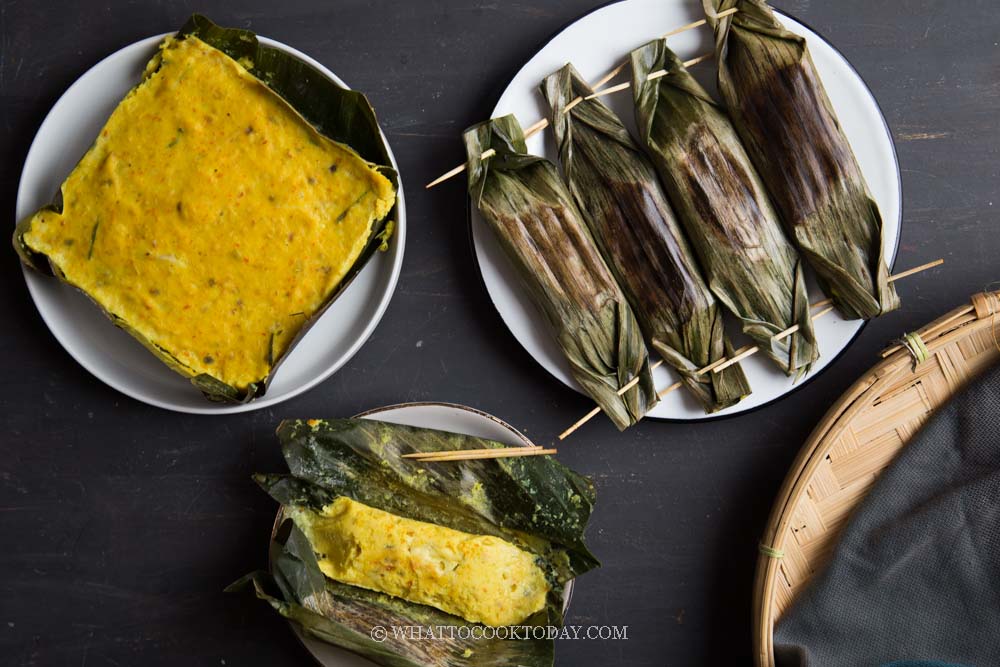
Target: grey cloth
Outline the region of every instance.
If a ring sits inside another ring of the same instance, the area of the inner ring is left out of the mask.
[[[936,413],[883,474],[849,522],[828,566],[804,592],[775,628],[775,654],[778,667],[880,666],[899,661],[924,661],[985,667],[1000,665],[1000,375],[1000,367],[995,367],[973,382]]]

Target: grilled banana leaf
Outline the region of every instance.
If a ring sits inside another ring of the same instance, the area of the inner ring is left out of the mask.
[[[495,535],[535,555],[552,585],[545,608],[525,621],[526,627],[562,623],[562,595],[567,581],[599,565],[584,543],[584,533],[595,498],[593,483],[548,457],[463,461],[434,466],[400,457],[407,453],[504,446],[499,443],[463,435],[368,420],[285,420],[277,431],[290,474],[255,474],[257,483],[285,508],[302,507],[318,510],[343,496],[392,514],[479,535]],[[456,629],[473,627],[468,621],[430,607],[328,579],[321,571],[314,548],[294,523],[285,519],[271,540],[271,572],[255,572],[232,584],[228,590],[250,589],[312,637],[352,650],[381,664],[396,667],[518,664],[533,667],[553,664],[552,639],[478,639]],[[451,636],[432,640],[392,633],[392,627],[452,628]],[[372,640],[372,632],[377,625],[389,630],[384,642]]]
[[[885,255],[882,217],[827,96],[803,38],[783,28],[763,0],[703,0],[715,32],[719,88],[741,138],[769,190],[789,232],[818,277],[823,288],[846,317],[868,319],[899,307],[899,299],[889,278]],[[736,7],[738,13],[715,20],[715,13]]]
[[[727,115],[695,80],[663,40],[653,41],[631,53],[638,130],[652,157],[679,218],[697,254],[711,290],[741,322],[743,330],[788,376],[805,374],[819,355],[799,255],[784,235],[780,221]],[[797,332],[777,342],[772,337],[795,324],[800,327]],[[665,69],[669,74],[649,80],[649,73]]]
[[[590,95],[593,91],[569,63],[545,79],[540,88],[550,107],[550,127],[554,132],[567,184],[602,254],[632,308],[649,345],[682,376],[684,383],[708,413],[730,406],[751,392],[740,365],[731,366],[719,373],[697,374],[699,370],[732,352],[724,332],[721,308],[706,283],[660,184],[655,169],[619,119],[600,99],[586,100],[565,111],[575,98]]]
[[[494,232],[536,306],[541,311],[570,366],[574,378],[621,430],[637,422],[658,400],[648,363],[648,355],[634,314],[598,250],[555,166],[545,159],[527,154],[521,127],[513,116],[506,116],[470,127],[464,134],[468,163],[470,197]],[[618,390],[638,375],[640,382],[620,396]],[[479,156],[490,148],[497,154],[484,161]]]

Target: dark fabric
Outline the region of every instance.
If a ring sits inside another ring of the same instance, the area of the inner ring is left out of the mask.
[[[778,667],[874,666],[928,663],[982,667],[1000,666],[1000,428],[1000,366],[985,373],[940,410],[914,438],[875,485],[848,524],[829,565],[802,594],[775,629],[775,654]]]

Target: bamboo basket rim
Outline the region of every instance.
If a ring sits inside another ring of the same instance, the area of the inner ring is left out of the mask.
[[[794,511],[818,468],[837,439],[830,436],[840,431],[870,403],[863,398],[878,395],[883,387],[890,386],[907,374],[918,375],[916,360],[905,346],[897,345],[882,353],[885,357],[848,388],[820,420],[796,456],[780,488],[761,538],[761,553],[758,558],[753,593],[753,621],[754,663],[759,667],[773,667],[773,631],[775,619],[775,593],[780,562],[774,555],[782,553]],[[941,349],[982,330],[1000,326],[1000,291],[975,293],[966,304],[958,307],[917,330],[931,357]],[[1000,339],[994,328],[994,343]],[[1000,343],[996,344],[1000,355]]]

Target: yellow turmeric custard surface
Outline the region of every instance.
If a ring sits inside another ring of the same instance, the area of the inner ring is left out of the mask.
[[[346,497],[339,497],[319,513],[299,506],[285,509],[310,542],[318,557],[320,569],[331,579],[431,606],[473,622],[494,626],[518,624],[545,606],[549,586],[533,555],[498,537],[471,534],[425,522],[404,518],[360,503]]]
[[[177,371],[189,376],[205,373],[240,390],[263,380],[304,324],[321,307],[361,254],[375,223],[387,215],[395,200],[394,185],[352,150],[321,135],[277,95],[233,59],[192,36],[179,40],[169,39],[160,52],[161,66],[118,105],[93,145],[62,186],[63,211],[42,210],[34,215],[22,242],[46,256],[66,281],[80,288],[148,344]]]

